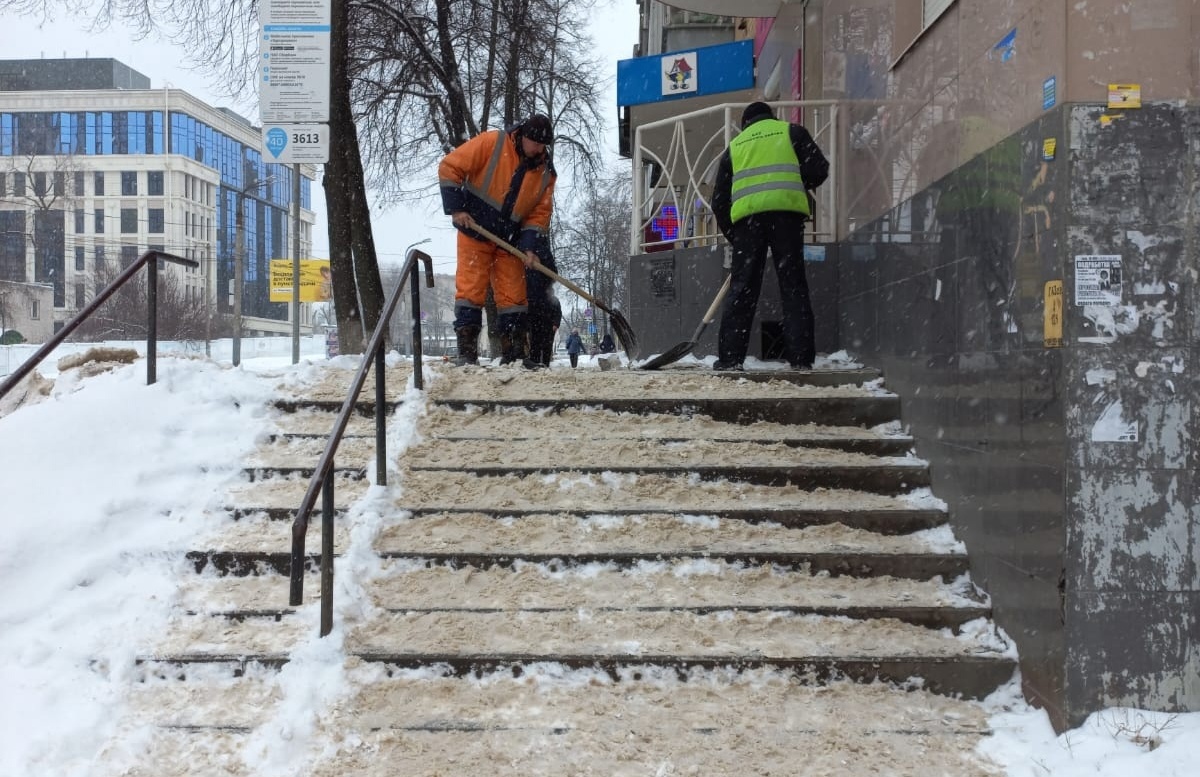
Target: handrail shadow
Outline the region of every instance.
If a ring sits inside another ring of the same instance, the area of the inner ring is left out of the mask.
[[[321,614],[320,636],[326,636],[332,629],[333,542],[334,494],[332,471],[337,450],[366,379],[367,372],[374,361],[376,380],[375,417],[376,435],[376,485],[386,485],[385,397],[386,393],[384,347],[390,319],[395,310],[406,279],[410,280],[414,363],[413,372],[415,388],[423,390],[420,305],[418,274],[414,272],[417,261],[424,262],[427,288],[434,286],[432,257],[421,251],[410,248],[397,287],[387,301],[365,351],[362,362],[355,375],[322,455],[317,464],[293,523],[290,568],[290,607],[302,605],[305,564],[305,539],[309,523],[309,513],[313,509],[318,491],[322,491]]]
[[[156,379],[157,333],[157,289],[158,259],[194,268],[199,268],[199,262],[160,251],[152,250],[145,253],[126,268],[45,343],[0,384],[0,397],[4,396],[32,371],[125,283],[132,279],[143,266],[148,266],[147,297],[148,320],[147,333],[147,385],[155,384]]]

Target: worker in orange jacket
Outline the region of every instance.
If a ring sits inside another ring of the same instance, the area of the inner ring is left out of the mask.
[[[478,359],[478,338],[482,328],[482,312],[490,283],[495,298],[502,349],[501,364],[520,360],[530,368],[534,365],[527,357],[527,306],[525,269],[538,261],[533,249],[539,239],[545,239],[549,230],[556,174],[546,149],[553,141],[551,122],[545,115],[536,114],[509,130],[484,132],[452,151],[441,161],[438,172],[444,211],[451,216],[458,233],[454,327],[459,351],[458,364],[475,364]],[[471,229],[477,224],[525,251],[523,262]]]

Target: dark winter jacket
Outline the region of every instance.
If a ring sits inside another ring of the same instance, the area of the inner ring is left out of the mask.
[[[583,352],[583,344],[580,335],[574,332],[569,335],[566,341],[566,349],[569,354],[578,354]]]
[[[800,164],[802,178],[806,187],[811,190],[821,185],[828,177],[828,161],[807,130],[802,125],[792,123],[789,132],[793,148]],[[733,224],[731,215],[732,201],[732,185],[734,173],[731,154],[728,147],[720,158],[712,198],[712,209],[720,230],[729,240]],[[748,127],[771,116],[767,115],[751,121]]]

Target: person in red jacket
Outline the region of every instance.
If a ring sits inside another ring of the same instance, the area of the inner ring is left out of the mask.
[[[475,364],[478,359],[478,339],[482,326],[482,312],[490,284],[495,298],[502,349],[501,364],[519,361],[532,368],[526,350],[528,325],[525,269],[538,261],[533,248],[548,235],[556,174],[547,151],[554,138],[549,118],[537,113],[509,130],[484,132],[453,150],[441,161],[438,171],[444,209],[458,230],[454,328],[459,352],[458,364]],[[525,251],[523,262],[471,229],[477,224]]]

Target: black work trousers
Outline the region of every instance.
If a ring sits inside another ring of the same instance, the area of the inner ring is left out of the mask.
[[[729,364],[742,364],[747,354],[751,329],[760,294],[768,250],[773,258],[779,284],[783,315],[784,356],[793,367],[810,368],[815,358],[814,319],[804,264],[803,240],[806,217],[799,213],[776,211],[752,215],[737,222],[732,229],[732,280],[719,331],[718,352],[720,361]]]

